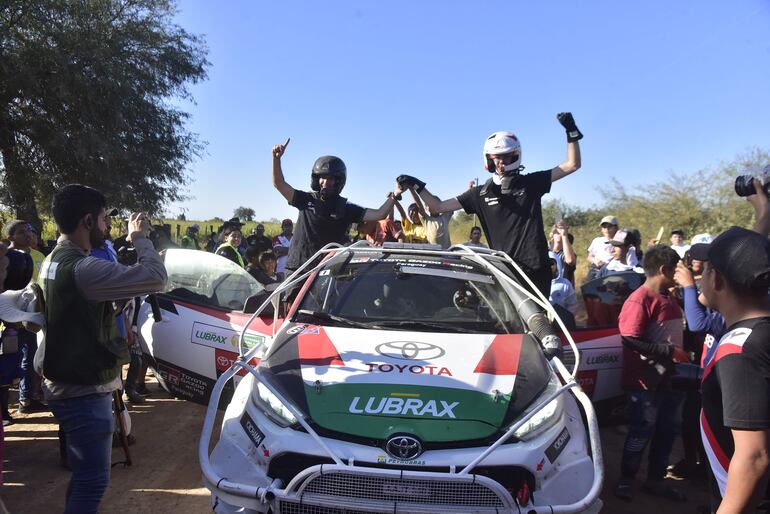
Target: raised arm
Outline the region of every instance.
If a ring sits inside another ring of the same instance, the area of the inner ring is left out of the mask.
[[[567,136],[567,156],[566,161],[551,169],[551,181],[554,182],[563,178],[579,169],[582,163],[580,149],[578,141],[584,137],[578,129],[571,113],[567,112],[557,114],[558,120],[566,130]]]
[[[394,199],[394,203],[395,207],[398,211],[400,216],[400,218],[403,222],[403,220],[407,219],[407,215],[399,201]]]
[[[418,194],[422,199],[430,212],[434,216],[448,212],[453,212],[462,208],[460,202],[454,197],[443,201],[434,195],[431,194],[427,189],[423,188]]]
[[[426,183],[414,177],[409,175],[399,175],[396,180],[401,190],[410,189],[417,193],[424,202],[433,217],[446,212],[454,212],[462,207],[459,201],[455,198],[443,201],[430,193],[425,188]]]
[[[419,214],[424,220],[427,216],[425,209],[421,200],[419,196],[414,190],[414,188],[410,188],[410,192],[414,200],[418,210]],[[433,212],[431,209],[431,213]]]
[[[273,161],[272,162],[272,171],[273,185],[282,195],[288,202],[292,201],[295,189],[285,181],[282,170],[281,162],[281,158],[284,153],[290,141],[289,137],[283,145],[279,144],[274,146],[272,150]]]
[[[400,195],[402,191],[400,187],[397,184],[395,191],[389,194],[386,200],[379,209],[366,208],[362,221],[378,221],[386,218],[393,208],[395,203],[397,205],[396,197]],[[403,209],[399,206],[399,211],[403,216]]]
[[[556,225],[556,230],[560,236],[564,257],[564,261],[567,265],[574,266],[576,265],[577,258],[575,250],[569,240],[568,226],[563,222]]]

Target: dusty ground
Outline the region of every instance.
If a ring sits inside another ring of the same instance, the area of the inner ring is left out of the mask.
[[[157,513],[184,512],[188,514],[210,512],[208,491],[202,487],[197,456],[197,444],[205,410],[203,406],[171,398],[152,383],[150,387],[153,394],[144,405],[132,407],[131,412],[137,443],[131,448],[134,465],[130,467],[117,466],[113,468],[111,483],[102,503],[101,513]],[[15,415],[15,424],[7,428],[4,459],[4,487],[0,495],[11,513],[61,512],[69,476],[68,472],[59,466],[57,428],[50,413]],[[676,514],[694,513],[697,504],[706,504],[707,497],[705,481],[678,481],[691,500],[686,504],[676,504],[638,492],[633,503],[617,501],[612,494],[612,486],[616,480],[624,434],[621,428],[604,428],[602,434],[607,473],[604,496],[605,513]],[[113,450],[113,462],[122,459],[122,450]],[[672,458],[672,462],[680,458],[678,448]]]

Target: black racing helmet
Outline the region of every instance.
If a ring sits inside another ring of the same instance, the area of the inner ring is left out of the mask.
[[[335,179],[335,185],[331,192],[335,194],[340,194],[345,185],[347,173],[345,163],[339,158],[335,156],[322,156],[317,159],[313,166],[311,176],[311,189],[317,192],[321,191],[320,182],[320,178],[324,176],[333,176]]]

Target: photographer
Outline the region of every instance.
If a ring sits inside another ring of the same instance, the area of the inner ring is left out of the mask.
[[[46,335],[35,360],[35,367],[44,378],[43,389],[50,408],[66,437],[67,458],[72,474],[66,497],[65,513],[95,513],[109,481],[111,448],[114,420],[112,413],[112,392],[121,387],[120,367],[129,361],[127,344],[117,331],[114,301],[160,291],[168,278],[163,262],[148,238],[151,225],[143,213],[133,213],[129,219],[128,239],[136,249],[138,264],[129,267],[88,255],[92,248],[103,246],[108,211],[104,196],[96,190],[79,184],[64,186],[54,197],[52,208],[53,217],[62,235],[57,245],[43,263],[39,279],[45,301]]]

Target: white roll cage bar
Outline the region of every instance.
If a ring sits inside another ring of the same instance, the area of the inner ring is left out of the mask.
[[[575,379],[579,361],[579,351],[570,333],[549,302],[515,262],[504,252],[483,248],[454,245],[447,250],[414,248],[407,245],[390,245],[383,247],[373,247],[362,241],[347,247],[332,243],[325,246],[280,284],[256,310],[241,331],[239,341],[239,356],[229,369],[220,376],[213,387],[206,413],[198,449],[200,465],[205,479],[224,493],[264,501],[269,497],[288,497],[297,484],[299,475],[281,490],[280,480],[275,480],[265,488],[233,481],[219,475],[210,461],[209,449],[218,403],[225,385],[242,368],[270,391],[292,414],[303,428],[334,461],[334,465],[324,466],[324,470],[334,468],[349,470],[369,470],[351,463],[346,463],[330,449],[297,409],[256,369],[247,362],[265,345],[260,343],[244,354],[244,337],[251,323],[270,303],[274,303],[273,339],[277,334],[275,330],[278,314],[277,302],[281,293],[303,283],[311,275],[326,265],[328,260],[321,258],[329,254],[342,255],[346,253],[404,253],[408,254],[453,257],[462,256],[483,266],[502,282],[517,289],[544,309],[560,326],[575,356],[573,370],[569,372],[558,357],[553,357],[549,364],[564,383],[508,428],[505,433],[457,473],[453,468],[447,473],[415,472],[427,478],[433,476],[464,478],[491,453],[506,441],[533,416],[557,397],[571,390],[585,412],[594,471],[593,483],[585,497],[574,503],[566,505],[526,506],[529,514],[568,514],[581,512],[591,506],[600,495],[604,476],[603,456],[599,438],[598,421],[592,404]],[[532,289],[536,296],[490,263],[490,261],[506,262]],[[399,470],[376,469],[377,473],[399,475]],[[303,471],[300,475],[304,477],[315,470],[316,466]],[[310,264],[319,259],[319,263],[311,268]]]

